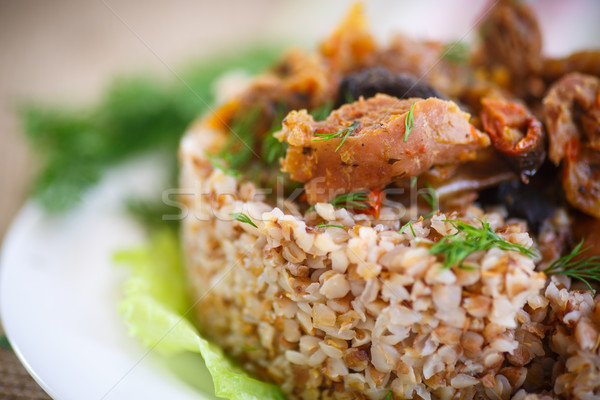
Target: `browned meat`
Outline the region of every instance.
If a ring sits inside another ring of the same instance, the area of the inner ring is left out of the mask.
[[[585,212],[600,219],[600,153],[588,148],[581,148],[579,151],[575,150],[574,161],[569,156],[564,164],[563,183],[563,187],[565,191],[566,197],[570,204]]]
[[[600,78],[576,73],[572,73],[564,77],[553,86],[543,101],[546,125],[548,130],[549,140],[549,157],[557,166],[562,160],[564,164],[563,185],[568,201],[574,206],[590,215],[600,218]]]
[[[418,41],[402,35],[395,35],[389,46],[369,55],[365,61],[367,67],[384,67],[394,74],[403,73],[412,75],[419,80],[430,84],[446,96],[457,97],[461,94],[469,77],[469,69],[467,65],[469,54],[463,54],[467,59],[460,61],[452,60],[447,53],[456,53],[458,44],[446,44],[435,41]]]
[[[292,179],[304,183],[309,204],[331,200],[337,195],[363,189],[379,189],[399,178],[419,175],[434,165],[457,163],[474,159],[476,150],[489,146],[490,139],[469,123],[469,114],[462,112],[455,103],[434,98],[425,100],[417,98],[403,100],[380,94],[367,100],[363,99],[334,111],[325,121],[316,122],[305,111],[291,112],[283,122],[283,129],[277,136],[289,144],[282,170],[291,174]],[[318,140],[325,135],[334,133],[351,126],[355,127],[341,146],[343,133],[329,140]],[[413,105],[414,124],[405,142],[405,122]]]
[[[485,98],[481,100],[483,108],[481,114],[481,118],[485,132],[489,134],[495,149],[501,153],[508,164],[520,177],[523,182],[527,183],[530,177],[534,175],[542,164],[545,158],[545,135],[541,123],[521,103]]]
[[[554,81],[566,74],[573,72],[578,72],[591,75],[600,76],[600,50],[585,50],[583,51],[576,52],[566,57],[557,59],[545,59],[541,74],[545,80]]]
[[[542,65],[542,36],[535,16],[532,10],[521,2],[510,0],[500,0],[489,14],[486,20],[480,27],[480,34],[483,40],[482,57],[483,62],[491,67],[503,66],[510,76],[510,85],[515,92],[525,95],[530,93],[535,85],[530,82],[532,76],[537,75]],[[535,88],[536,93],[541,88]]]

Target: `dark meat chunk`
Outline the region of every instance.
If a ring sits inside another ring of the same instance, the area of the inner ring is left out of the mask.
[[[545,120],[549,138],[549,157],[556,166],[562,161],[564,165],[562,180],[567,199],[570,204],[590,215],[600,218],[600,78],[576,73],[572,73],[559,80],[551,89],[543,101]]]
[[[402,99],[411,98],[427,98],[434,97],[446,99],[441,93],[423,80],[419,80],[413,76],[408,74],[393,74],[383,67],[375,67],[351,74],[344,77],[340,85],[337,103],[338,106],[355,100],[362,96],[366,98],[372,97],[379,93],[386,94]]]
[[[539,26],[533,11],[522,2],[511,0],[499,0],[489,14],[488,19],[480,26],[480,35],[483,39],[482,58],[484,63],[493,68],[499,66],[505,67],[510,77],[510,85],[515,93],[522,95],[527,95],[534,91],[537,96],[541,88],[533,83],[530,79],[538,74],[542,67],[543,59],[541,54],[542,46],[542,38]]]
[[[600,76],[600,50],[585,50],[583,51],[576,52],[566,57],[557,59],[548,59],[544,60],[544,65],[540,73],[541,73],[542,77],[548,81],[552,82],[569,73],[578,72],[591,75]]]
[[[481,102],[483,107],[481,117],[485,132],[489,134],[495,149],[501,153],[508,164],[520,177],[523,182],[527,183],[531,177],[535,174],[544,161],[546,155],[545,146],[545,136],[541,122],[534,117],[522,104],[508,101],[484,98]]]
[[[550,163],[545,163],[539,173],[530,180],[529,185],[515,180],[502,183],[496,187],[485,190],[480,193],[479,201],[486,205],[493,205],[500,204],[506,207],[509,216],[523,219],[527,221],[530,229],[536,234],[539,232],[540,228],[547,219],[552,217],[564,201],[559,184],[553,186],[554,177],[558,174],[559,170]]]
[[[330,201],[337,195],[363,189],[380,189],[401,176],[409,177],[419,175],[434,165],[459,163],[476,158],[476,151],[489,145],[490,139],[469,123],[469,114],[461,111],[455,103],[434,98],[401,100],[380,94],[372,98],[346,105],[335,111],[324,121],[316,122],[306,111],[290,112],[283,123],[283,130],[276,135],[281,140],[285,140],[289,145],[282,171],[290,173],[292,179],[304,183],[309,203]],[[405,132],[406,123],[413,125],[409,132]],[[329,140],[322,140],[323,135],[332,135]]]

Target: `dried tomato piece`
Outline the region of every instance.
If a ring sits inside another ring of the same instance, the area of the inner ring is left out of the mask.
[[[541,122],[534,117],[522,104],[503,100],[485,98],[481,100],[483,108],[480,116],[483,123],[484,131],[489,134],[495,149],[501,153],[508,164],[520,177],[523,182],[527,183],[531,177],[535,174],[542,164],[546,156],[545,145],[545,134]]]

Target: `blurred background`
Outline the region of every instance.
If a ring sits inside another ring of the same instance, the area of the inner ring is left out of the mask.
[[[279,45],[293,43],[307,47],[313,46],[333,29],[353,2],[348,0],[321,1],[239,0],[217,1],[195,0],[176,0],[167,2],[159,0],[22,0],[0,0],[0,192],[0,243],[12,219],[28,196],[33,179],[41,164],[37,154],[29,149],[23,134],[23,117],[17,112],[26,104],[40,104],[44,107],[73,109],[96,102],[116,76],[152,76],[176,86],[183,94],[188,89],[177,72],[194,60],[204,60],[217,53],[242,51],[256,43],[266,42]],[[475,36],[473,25],[492,0],[392,0],[365,2],[373,31],[381,39],[388,37],[390,31],[401,31],[420,38],[468,41]],[[546,54],[561,55],[587,47],[600,47],[600,25],[596,22],[600,11],[600,2],[596,0],[532,0],[543,30]],[[43,394],[32,381],[27,381],[25,371],[16,369],[17,361],[6,353],[0,351],[0,398],[43,398]]]

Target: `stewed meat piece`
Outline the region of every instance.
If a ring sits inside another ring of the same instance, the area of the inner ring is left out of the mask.
[[[562,180],[566,196],[570,204],[590,215],[600,218],[600,79],[596,77],[577,73],[572,73],[565,76],[553,85],[547,96],[543,99],[545,119],[549,138],[549,158],[557,166],[562,160],[564,167]]]
[[[470,115],[460,110],[455,103],[435,98],[425,99],[415,98],[402,100],[381,94],[374,97],[343,106],[331,114],[325,121],[317,122],[305,111],[292,111],[283,122],[283,128],[276,136],[289,144],[282,171],[290,173],[292,179],[304,183],[308,202],[312,204],[323,201],[329,201],[337,195],[363,189],[379,189],[399,178],[417,176],[435,165],[453,164],[475,159],[477,150],[489,146],[490,140],[487,135],[477,130],[469,121]]]

